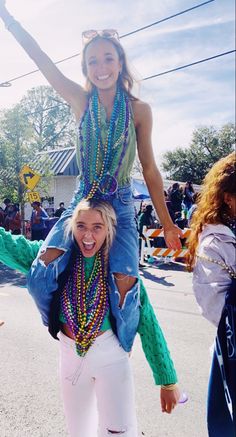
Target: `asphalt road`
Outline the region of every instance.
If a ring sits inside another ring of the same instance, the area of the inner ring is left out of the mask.
[[[191,290],[191,274],[185,272],[180,265],[167,264],[158,267],[149,267],[141,271],[148,293],[166,337],[178,373],[180,388],[188,394],[189,399],[187,403],[178,406],[171,416],[161,413],[159,399],[159,388],[154,385],[151,372],[145,359],[137,336],[131,358],[135,377],[137,407],[140,435],[147,437],[207,437],[205,422],[205,401],[210,362],[209,348],[214,338],[214,328],[200,315]],[[40,317],[25,287],[25,278],[0,265],[0,318],[6,322],[0,329],[0,437],[67,437],[60,396],[58,380],[58,344],[49,335],[41,323]]]

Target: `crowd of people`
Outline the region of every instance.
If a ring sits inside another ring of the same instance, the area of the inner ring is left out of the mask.
[[[30,221],[25,220],[27,229],[24,233],[24,227],[22,218],[20,212],[19,203],[13,203],[9,198],[5,198],[2,203],[2,207],[0,207],[0,226],[14,235],[27,234],[32,241],[38,240],[44,240],[52,227],[56,220],[60,218],[63,213],[66,209],[64,203],[65,202],[60,202],[59,206],[54,213],[50,216],[42,205],[41,202],[35,201],[31,204],[32,210],[31,214]]]
[[[131,183],[131,172],[137,150],[153,206],[148,205],[140,214],[140,227],[147,221],[152,226],[152,208],[154,207],[163,227],[166,244],[171,250],[180,250],[182,233],[177,220],[187,220],[187,213],[194,206],[194,190],[190,181],[182,189],[177,182],[165,194],[161,176],[154,159],[151,141],[152,119],[150,106],[132,94],[133,78],[130,73],[125,53],[116,30],[112,29],[83,31],[82,71],[86,79],[86,87],[82,86],[65,77],[49,57],[44,53],[31,35],[9,14],[5,0],[0,0],[0,15],[6,27],[35,63],[48,81],[70,106],[78,123],[77,157],[81,171],[78,189],[66,211],[60,206],[59,219],[44,241],[33,242],[20,237],[13,238],[11,233],[0,228],[1,253],[0,260],[11,267],[17,268],[27,275],[27,287],[39,310],[44,324],[55,339],[59,339],[60,359],[60,383],[68,431],[71,437],[103,437],[107,435],[138,436],[133,380],[129,357],[136,333],[140,333],[144,352],[153,372],[155,383],[161,386],[160,392],[161,410],[170,414],[181,399],[175,369],[144,285],[139,277],[137,229]],[[204,226],[219,225],[228,228],[226,239],[221,239],[215,255],[221,251],[221,245],[235,242],[231,221],[235,216],[235,190],[229,177],[236,165],[231,156],[223,162],[218,173],[226,183],[212,185],[207,178],[206,183],[207,188],[199,205],[208,207],[207,216],[202,212],[197,221],[195,213],[189,268],[194,270],[197,253],[198,238],[201,234]],[[42,235],[40,225],[44,226],[47,219],[39,202],[34,202],[32,215],[37,238]],[[211,287],[215,280],[209,281],[209,267],[199,266],[202,280],[198,281],[198,272],[195,283],[202,291],[202,281]],[[218,384],[221,388],[228,384],[233,404],[234,373],[230,371],[228,380]],[[234,404],[231,415],[222,415],[227,430],[232,431],[235,411]],[[227,295],[232,282],[228,280],[219,289],[220,297]],[[222,436],[215,422],[213,427],[209,426],[209,436],[214,437]],[[234,269],[226,255],[223,268],[216,257],[216,264],[228,271]],[[215,382],[220,379],[219,372],[214,374],[214,390],[209,391],[215,400],[217,396]],[[225,344],[227,329],[222,329],[219,333]],[[218,201],[210,202],[208,197],[209,191]],[[217,405],[210,400],[211,410],[217,411]],[[225,400],[223,396],[216,402],[222,406]],[[211,214],[213,209],[218,208],[218,214]],[[211,241],[214,250],[216,245]]]

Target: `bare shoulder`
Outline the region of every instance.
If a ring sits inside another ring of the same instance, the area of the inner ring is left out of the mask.
[[[151,108],[149,104],[141,100],[133,100],[132,103],[132,107],[134,115],[135,125],[138,126],[142,121],[147,122],[148,120],[151,121],[152,119],[152,113]]]

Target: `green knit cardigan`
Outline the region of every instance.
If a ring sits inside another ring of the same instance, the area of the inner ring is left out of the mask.
[[[175,383],[177,382],[176,372],[164,336],[157,320],[152,306],[150,302],[142,280],[140,278],[140,302],[141,304],[140,319],[138,327],[138,332],[140,336],[144,353],[153,373],[155,384],[160,385]],[[15,236],[0,227],[0,262],[13,269],[15,269],[26,275],[29,271],[32,263],[36,257],[43,241],[29,241],[23,235]]]

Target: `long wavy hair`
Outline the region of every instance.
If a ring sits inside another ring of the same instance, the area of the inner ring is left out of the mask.
[[[235,153],[232,153],[215,163],[204,179],[201,191],[197,201],[197,207],[193,215],[191,222],[191,234],[188,243],[187,267],[189,271],[192,271],[195,263],[197,249],[198,247],[199,236],[203,230],[204,226],[208,224],[225,224],[225,218],[228,214],[229,210],[227,205],[224,200],[224,193],[236,194],[236,157]]]
[[[135,81],[131,74],[129,69],[126,55],[124,49],[120,43],[116,38],[100,36],[98,35],[85,45],[82,52],[82,57],[81,61],[82,71],[86,79],[86,90],[88,93],[88,95],[91,95],[94,88],[94,85],[90,81],[87,76],[86,53],[88,46],[92,43],[99,40],[106,40],[112,43],[116,50],[118,54],[120,62],[122,66],[122,70],[118,78],[118,82],[121,87],[127,94],[131,100],[137,100],[137,98],[133,95],[131,91],[133,87]]]
[[[109,251],[115,236],[116,228],[117,221],[115,212],[112,206],[107,202],[99,200],[92,199],[88,200],[83,200],[79,202],[75,209],[71,218],[67,220],[66,225],[65,232],[66,236],[71,235],[73,236],[78,218],[80,212],[90,210],[94,210],[100,213],[102,218],[104,222],[107,227],[107,233],[105,241],[102,247],[103,253],[105,258],[105,262],[107,263]]]

